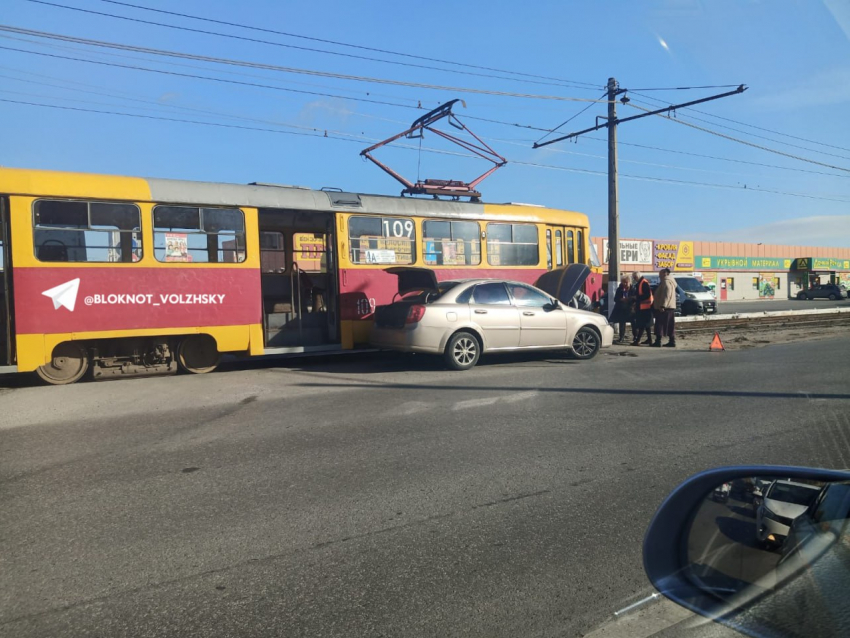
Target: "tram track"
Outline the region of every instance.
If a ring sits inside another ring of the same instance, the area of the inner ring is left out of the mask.
[[[776,330],[799,329],[804,330],[827,327],[833,327],[845,325],[850,326],[850,312],[846,309],[830,310],[796,311],[779,312],[774,314],[760,313],[750,313],[743,315],[677,318],[676,325],[676,333],[682,335],[697,335],[723,331],[770,330]]]

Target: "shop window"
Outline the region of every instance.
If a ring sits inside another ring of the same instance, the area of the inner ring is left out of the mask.
[[[779,277],[774,277],[773,281],[775,290],[778,291],[781,289],[781,278]]]
[[[349,221],[350,259],[354,264],[412,264],[415,260],[415,247],[416,235],[414,222],[410,219],[383,217],[351,217]]]
[[[427,265],[479,265],[481,261],[481,233],[479,224],[475,222],[425,220],[423,224],[424,259]]]
[[[734,291],[734,278],[730,277],[728,278],[727,279],[727,284],[728,290],[733,291]]]
[[[759,288],[759,284],[760,278],[758,277],[753,277],[752,279],[752,283],[753,289],[758,290]]]
[[[244,213],[239,209],[207,208],[180,206],[157,206],[153,208],[154,228],[154,253],[157,260],[163,262],[226,263],[236,263],[246,261]]]
[[[538,232],[536,226],[527,224],[511,224],[489,223],[487,227],[487,240],[488,264],[498,266],[526,266],[537,265],[539,261],[538,242]]]
[[[35,257],[42,262],[138,262],[142,256],[141,216],[139,207],[131,204],[59,200],[41,200],[34,202],[33,231]]]

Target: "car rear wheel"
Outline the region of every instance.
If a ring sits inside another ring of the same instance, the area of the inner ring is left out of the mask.
[[[582,360],[589,360],[596,356],[601,346],[601,339],[599,334],[592,328],[585,326],[578,330],[573,340],[572,348],[575,358]]]
[[[473,368],[477,363],[480,357],[480,345],[476,337],[472,334],[464,330],[453,335],[450,339],[445,349],[444,358],[448,367],[454,370],[467,370]]]

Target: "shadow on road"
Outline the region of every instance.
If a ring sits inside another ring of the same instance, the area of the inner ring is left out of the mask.
[[[750,547],[756,548],[756,524],[752,522],[730,517],[721,516],[716,518],[716,523],[718,528],[721,533],[734,542]]]

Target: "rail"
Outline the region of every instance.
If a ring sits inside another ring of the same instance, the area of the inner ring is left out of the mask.
[[[850,325],[850,308],[843,308],[794,311],[785,311],[749,313],[726,315],[692,316],[677,318],[676,323],[676,332],[685,335],[710,333],[723,330],[740,330],[770,328],[814,328],[846,324]]]

